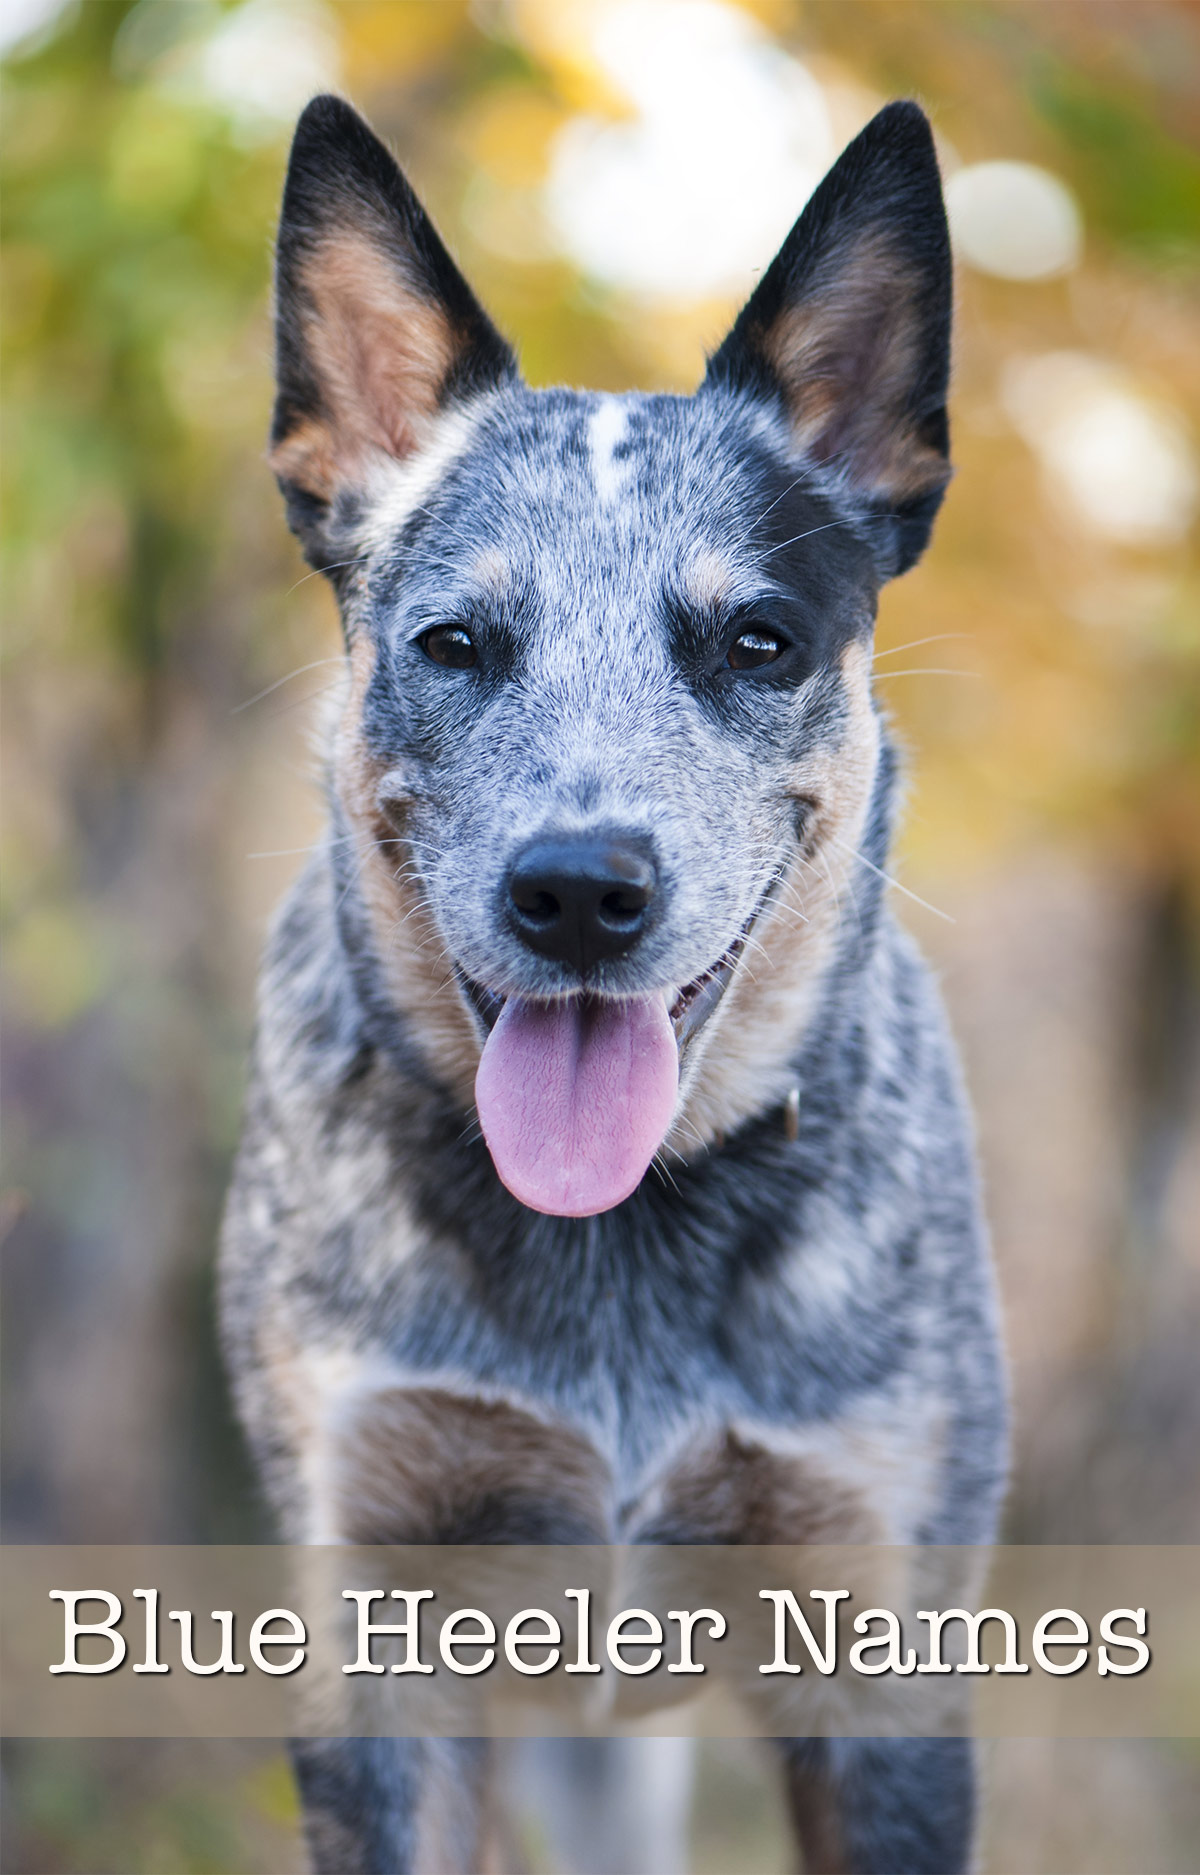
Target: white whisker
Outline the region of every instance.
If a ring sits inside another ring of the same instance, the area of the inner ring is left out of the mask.
[[[848,527],[849,523],[841,517],[828,523],[809,529],[786,540],[765,546],[760,559],[768,554],[778,552],[792,545],[797,544],[819,533],[837,527]]]
[[[918,905],[947,922],[954,924],[954,917],[920,897],[887,872],[877,866],[863,854],[843,843],[833,842],[850,854],[888,885],[892,886]]]
[[[931,635],[880,651],[875,651],[874,662],[932,643],[969,639],[973,634],[962,632],[951,632]]]
[[[981,679],[984,673],[959,668],[939,667],[925,667],[896,670],[885,672],[874,671],[872,675],[872,681],[881,681],[892,678],[923,675],[952,676]]]
[[[676,1194],[680,1195],[678,1184],[671,1172],[660,1150],[655,1153],[651,1161],[651,1167],[665,1184],[669,1185]]]
[[[325,574],[362,563],[370,556],[366,554],[360,554],[349,560],[311,569],[290,587],[284,597],[288,597],[302,585],[312,578],[320,574]]]
[[[321,850],[325,843],[322,839],[311,844],[291,849],[283,849],[251,852],[243,856],[248,860],[258,860],[297,856]]]
[[[808,478],[810,471],[807,467],[788,484],[785,488],[755,519],[732,544],[732,551],[736,551],[754,532],[774,509],[797,487]]]
[[[345,664],[344,657],[330,657],[316,660],[294,670],[279,678],[254,695],[233,707],[229,714],[236,715],[256,704],[299,676],[331,664]]]

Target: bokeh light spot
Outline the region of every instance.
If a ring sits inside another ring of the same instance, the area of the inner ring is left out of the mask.
[[[1194,453],[1178,413],[1150,401],[1116,366],[1082,352],[1061,351],[1011,359],[1002,375],[1001,398],[1014,427],[1040,459],[1052,489],[1088,528],[1127,545],[1162,545],[1182,537],[1189,528],[1200,500],[1200,482]]]
[[[629,113],[621,122],[585,114],[569,121],[554,143],[546,194],[547,219],[563,251],[592,276],[635,293],[678,300],[745,290],[779,244],[836,151],[822,88],[804,66],[781,51],[746,14],[715,0],[646,0],[595,8],[581,24],[592,60]]]
[[[1073,194],[1061,180],[1046,169],[1025,162],[994,161],[968,165],[950,176],[944,189],[955,254],[979,270],[1012,280],[1039,280],[1063,273],[1077,266],[1082,250],[1082,219]]]

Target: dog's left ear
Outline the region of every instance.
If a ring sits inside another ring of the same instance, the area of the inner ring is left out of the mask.
[[[439,414],[517,376],[516,360],[463,278],[392,156],[353,109],[337,96],[321,96],[309,103],[296,126],[283,198],[276,255],[276,396],[269,457],[288,504],[289,520],[314,565],[325,562],[339,538],[338,521],[368,495],[379,466],[404,461],[429,443]]]
[[[946,407],[952,296],[950,247],[938,168],[928,119],[914,103],[898,102],[884,108],[853,141],[823,180],[710,364],[703,389],[729,387],[782,403],[798,453],[840,472],[851,492],[878,522],[869,529],[884,578],[905,571],[924,549],[950,473]]]

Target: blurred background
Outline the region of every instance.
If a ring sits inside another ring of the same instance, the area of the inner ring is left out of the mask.
[[[262,458],[270,405],[269,246],[291,122],[314,90],[344,90],[388,137],[534,382],[687,389],[820,175],[882,101],[916,95],[936,125],[959,266],[954,483],[929,557],[882,600],[878,690],[909,753],[909,808],[895,870],[927,906],[895,900],[940,969],[975,1099],[1015,1380],[1016,1464],[1005,1535],[1017,1542],[1200,1542],[1200,610],[1195,545],[1200,493],[1200,13],[1190,0],[956,0],[236,0],[7,0],[3,10],[4,603],[5,1267],[4,1525],[8,1542],[256,1541],[268,1537],[227,1408],[212,1330],[212,1249],[236,1124],[264,923],[319,827],[311,721],[339,654],[333,599],[304,569]],[[272,1875],[301,1865],[283,1760],[256,1747],[106,1744],[14,1752],[5,1870]],[[1200,1757],[1182,1744],[992,1746],[992,1870],[1182,1872],[1200,1867]],[[694,1851],[698,1875],[772,1875],[787,1865],[776,1796],[749,1746],[705,1747]]]

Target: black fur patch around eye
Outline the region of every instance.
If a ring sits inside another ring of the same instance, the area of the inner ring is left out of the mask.
[[[776,686],[791,686],[802,682],[812,673],[820,639],[801,609],[776,593],[764,593],[759,600],[746,602],[732,609],[713,608],[705,613],[687,605],[678,595],[669,595],[664,604],[666,627],[674,659],[686,680],[697,687],[749,679],[756,684],[768,682]],[[741,634],[761,632],[779,640],[780,656],[756,669],[737,670],[728,667],[729,650]]]

